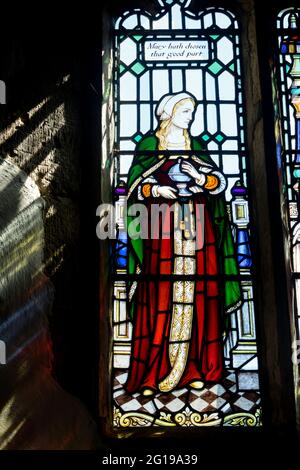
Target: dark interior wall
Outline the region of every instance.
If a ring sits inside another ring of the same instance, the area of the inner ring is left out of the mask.
[[[14,163],[35,181],[45,202],[44,218],[45,230],[45,273],[50,277],[55,289],[54,305],[49,320],[53,349],[53,374],[61,386],[82,400],[88,407],[96,420],[98,412],[98,273],[98,244],[95,235],[97,198],[99,150],[99,143],[101,56],[100,41],[83,40],[77,36],[76,23],[64,32],[58,27],[56,38],[50,37],[48,28],[38,33],[38,38],[30,36],[6,37],[1,39],[1,79],[5,81],[7,93],[7,104],[0,107],[0,156]]]

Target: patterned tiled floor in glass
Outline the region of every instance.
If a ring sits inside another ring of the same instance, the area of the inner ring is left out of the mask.
[[[140,393],[129,394],[125,391],[124,387],[127,377],[127,371],[123,369],[116,369],[114,383],[114,398],[116,403],[124,413],[134,411],[134,412],[145,413],[153,415],[162,412],[179,412],[185,409],[188,404],[191,410],[202,413],[221,412],[225,414],[244,412],[251,413],[255,411],[260,402],[260,396],[258,392],[252,391],[237,391],[235,372],[228,371],[224,379],[219,384],[207,384],[204,389],[199,390],[184,388],[173,391],[167,394],[161,392],[149,397],[145,397]]]

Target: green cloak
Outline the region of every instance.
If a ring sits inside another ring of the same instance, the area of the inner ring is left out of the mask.
[[[224,195],[209,195],[208,193],[207,197],[217,242],[219,257],[219,268],[222,281],[220,287],[223,297],[223,313],[229,313],[235,310],[241,305],[242,299],[241,289],[239,280],[227,279],[226,276],[238,276],[239,272],[235,252],[233,239],[226,210],[226,206]],[[132,204],[141,203],[137,198],[137,187],[143,179],[151,174],[166,161],[166,157],[158,157],[157,153],[151,154],[152,150],[158,151],[158,139],[153,133],[144,137],[139,143],[136,148],[137,152],[135,156],[128,175],[128,209]],[[128,246],[128,274],[135,274],[138,264],[142,271],[143,261],[143,239],[138,239],[134,240],[129,237]],[[203,146],[199,139],[191,137],[191,148],[202,162],[209,164],[216,170],[218,169],[212,159],[204,152]],[[127,216],[127,227],[134,218],[134,217]],[[131,314],[134,310],[134,298],[131,307]],[[144,155],[142,151],[148,151]]]

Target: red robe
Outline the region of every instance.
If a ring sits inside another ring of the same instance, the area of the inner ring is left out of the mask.
[[[158,384],[169,374],[172,369],[169,358],[169,338],[173,306],[173,280],[160,280],[159,274],[173,274],[174,256],[174,241],[171,237],[166,239],[150,239],[144,240],[144,264],[142,268],[142,273],[157,276],[156,280],[139,281],[136,294],[136,306],[133,329],[131,360],[126,388],[130,394],[147,388],[158,392]],[[186,367],[176,388],[181,388],[196,380],[219,382],[223,372],[223,347],[220,320],[218,282],[214,279],[197,279],[197,275],[218,276],[218,264],[216,240],[210,213],[207,206],[205,194],[201,193],[193,196],[194,204],[204,204],[204,243],[201,249],[196,249],[196,272],[195,279],[192,333]],[[167,173],[173,162],[168,160],[154,176],[160,185],[174,186]],[[148,198],[147,205],[163,203],[171,206],[176,201],[160,198]],[[163,231],[167,218],[161,221],[159,229]],[[195,230],[200,230],[199,225]],[[185,280],[183,275],[181,279]]]

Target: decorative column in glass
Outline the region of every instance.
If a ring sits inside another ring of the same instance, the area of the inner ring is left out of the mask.
[[[113,318],[114,326],[114,367],[119,368],[128,368],[130,359],[131,324],[127,321],[126,310],[126,280],[119,279],[114,282],[114,313]],[[117,274],[126,274],[127,242],[127,233],[124,221],[124,211],[127,199],[127,189],[122,180],[114,190],[116,200],[115,205],[115,211],[117,230],[115,245],[114,262]]]
[[[294,162],[293,176],[295,180],[294,188],[299,198],[300,180],[300,35],[295,34],[282,41],[281,48],[281,53],[284,55],[289,55],[292,60],[292,66],[289,73],[292,80],[292,84],[290,89],[291,93],[291,102],[295,110],[296,128],[296,152]],[[289,18],[289,27],[292,29],[298,29],[296,15],[292,13]]]
[[[253,292],[252,284],[249,279],[251,272],[252,261],[249,240],[249,213],[247,195],[247,190],[240,181],[237,181],[231,190],[232,197],[231,204],[232,221],[234,226],[235,234],[235,240],[241,277],[241,282],[244,300],[242,307],[231,315],[231,326],[232,324],[231,336],[225,345],[225,356],[227,350],[230,354],[230,358],[233,368],[238,369],[237,376],[237,381],[240,388],[245,390],[258,389],[259,385],[256,340],[255,319],[254,315]]]
[[[291,244],[293,264],[293,270],[295,278],[295,307],[298,314],[298,325],[296,325],[299,337],[300,326],[299,322],[300,302],[300,281],[299,277],[300,271],[300,224],[299,220],[300,188],[300,52],[299,17],[296,13],[290,13],[288,20],[288,24],[290,31],[295,30],[295,34],[292,33],[283,39],[280,46],[280,51],[282,55],[290,58],[291,64],[288,74],[292,81],[290,88],[290,102],[294,108],[295,128],[295,140],[294,155],[292,159],[291,171],[292,175],[292,187],[294,191],[294,198],[295,202],[290,202],[290,216],[292,227],[292,237]]]

